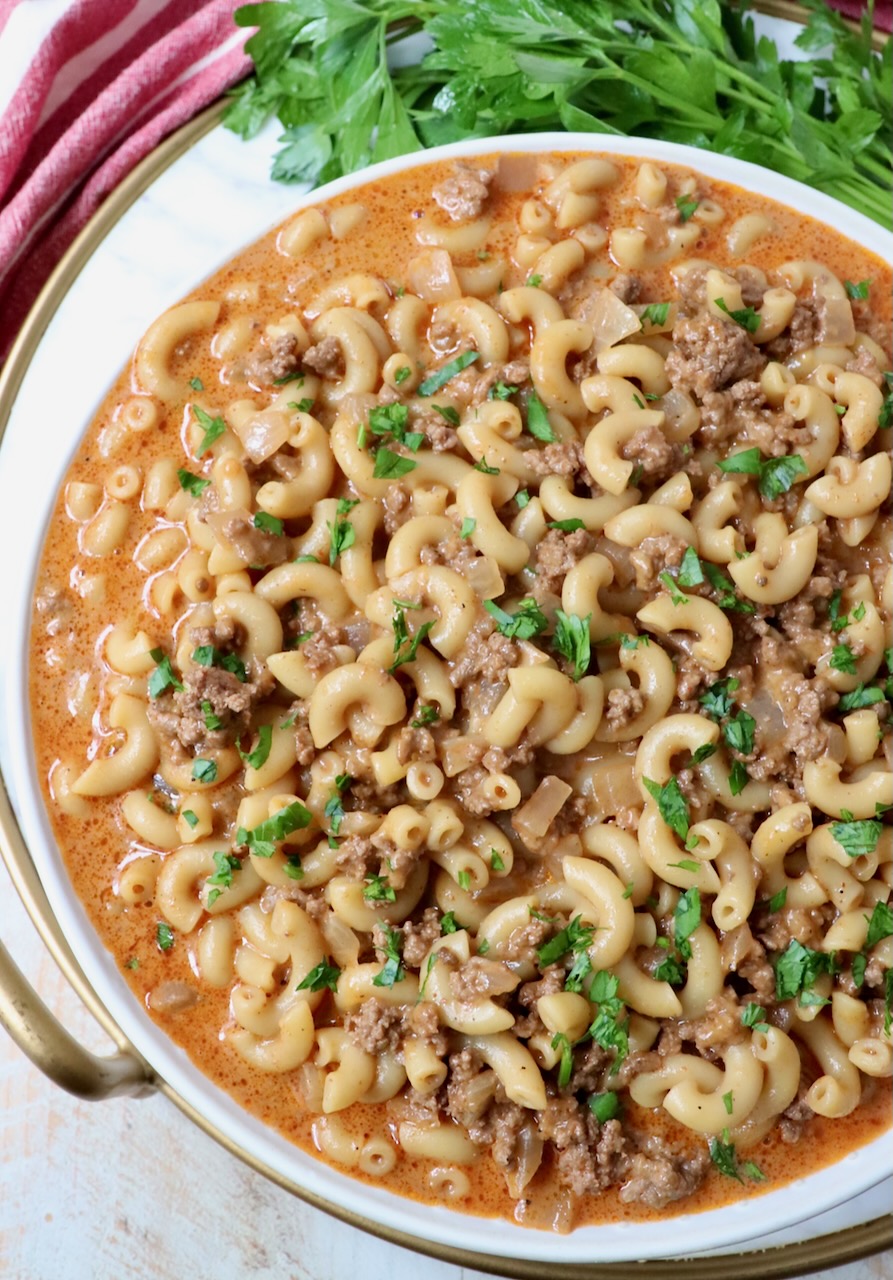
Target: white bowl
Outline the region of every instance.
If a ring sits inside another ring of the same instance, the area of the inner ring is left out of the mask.
[[[889,1138],[880,1138],[810,1177],[718,1209],[650,1222],[584,1226],[565,1237],[413,1203],[380,1188],[363,1185],[314,1160],[248,1114],[206,1078],[144,1013],[96,936],[67,879],[43,806],[30,752],[19,749],[31,736],[27,698],[28,629],[36,560],[52,503],[75,447],[107,389],[151,320],[289,210],[434,160],[505,151],[587,151],[634,156],[682,165],[770,198],[820,220],[893,262],[893,235],[826,195],[751,164],[669,143],[604,135],[550,133],[466,141],[386,162],[320,189],[305,200],[291,200],[281,189],[252,217],[228,226],[218,176],[209,171],[202,201],[183,204],[176,226],[160,211],[153,217],[151,191],[142,204],[139,242],[126,239],[127,214],[64,297],[27,369],[13,407],[0,455],[0,545],[17,550],[6,556],[6,713],[0,760],[24,836],[57,921],[98,997],[131,1043],[187,1106],[261,1169],[310,1198],[403,1242],[454,1257],[456,1252],[549,1265],[676,1258],[750,1242],[835,1206],[883,1180],[891,1171]],[[25,357],[13,355],[16,375]],[[217,220],[209,233],[209,210]]]

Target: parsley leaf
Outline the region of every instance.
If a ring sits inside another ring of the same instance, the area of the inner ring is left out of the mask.
[[[156,926],[156,943],[159,949],[164,952],[168,951],[174,946],[174,933],[170,926],[164,921],[159,921]]]
[[[245,765],[254,769],[260,769],[269,757],[272,741],[272,725],[263,725],[258,728],[258,744],[252,752],[246,754],[242,750],[237,740],[236,744],[237,750],[242,761]]]
[[[556,629],[553,638],[553,646],[564,658],[573,664],[572,678],[576,683],[587,673],[591,659],[591,648],[590,629],[591,613],[583,618],[575,614],[567,614],[560,609],[555,611]]]
[[[308,827],[312,820],[312,815],[299,801],[295,801],[281,809],[252,829],[238,828],[236,838],[239,845],[247,845],[251,853],[258,857],[271,858],[276,851],[276,843],[285,840],[293,831]]]
[[[238,857],[222,852],[214,852],[213,857],[216,870],[205,882],[212,887],[208,895],[207,902],[208,907],[212,906],[220,896],[224,888],[231,887],[233,879],[233,872],[242,870],[242,863]]]
[[[422,728],[434,723],[440,718],[440,712],[439,707],[432,704],[421,704],[417,717],[410,722],[412,728]]]
[[[836,822],[831,824],[831,834],[851,858],[872,853],[875,849],[882,832],[882,823],[875,819],[854,821]]]
[[[740,1022],[743,1026],[766,1033],[769,1029],[769,1025],[766,1019],[766,1010],[758,1004],[751,1002],[744,1006],[741,1012]]]
[[[267,532],[276,536],[282,536],[284,531],[284,525],[282,520],[263,511],[259,511],[253,515],[253,524],[255,528]]]
[[[484,600],[484,608],[495,620],[499,632],[508,638],[522,640],[529,640],[545,631],[548,627],[548,621],[535,600],[526,596],[518,605],[517,612],[513,615],[502,609],[491,600]]]
[[[726,721],[722,728],[722,736],[728,746],[742,755],[749,756],[754,752],[754,733],[756,721],[747,711],[740,710],[734,717]]]
[[[588,1102],[589,1110],[595,1117],[599,1124],[604,1124],[618,1116],[621,1110],[619,1094],[615,1092],[609,1091],[604,1093],[590,1095]]]
[[[785,952],[773,961],[776,978],[776,998],[780,1001],[787,1000],[799,995],[801,1005],[810,1002],[803,999],[804,994],[809,994],[817,978],[824,973],[833,973],[835,968],[833,954],[815,951],[805,946],[796,939],[792,939]]]
[[[404,977],[404,971],[401,963],[402,957],[403,937],[401,931],[389,926],[385,926],[386,941],[384,947],[378,949],[383,951],[385,958],[385,963],[382,969],[373,977],[372,981],[374,986],[390,988]]]
[[[870,950],[879,942],[885,938],[893,936],[893,909],[888,903],[877,901],[874,906],[870,919],[865,944],[866,950]]]
[[[222,652],[212,645],[203,645],[196,648],[192,654],[192,661],[201,666],[209,667],[214,666],[228,671],[243,683],[247,682],[247,671],[243,662],[234,654]]]
[[[676,197],[675,204],[680,214],[680,220],[683,224],[688,222],[696,211],[700,202],[684,196]]]
[[[212,417],[198,405],[192,404],[191,409],[194,416],[204,432],[202,439],[196,451],[196,456],[201,457],[226,430],[226,423],[222,417]]]
[[[571,532],[586,528],[583,520],[576,518],[570,518],[565,520],[549,521],[547,527],[564,532]]]
[[[209,485],[211,481],[196,475],[186,469],[180,468],[177,472],[178,479],[181,489],[195,497],[200,496]]]
[[[865,708],[886,700],[884,691],[879,686],[860,683],[854,690],[841,696],[835,709],[842,712],[848,712]]]
[[[688,804],[675,777],[662,785],[650,779],[643,778],[644,785],[657,803],[661,818],[684,842],[688,838],[690,823]]]
[[[621,1021],[623,1002],[618,998],[619,978],[607,971],[597,971],[593,979],[589,993],[590,1000],[598,1005],[598,1013],[588,1029],[591,1036],[604,1050],[615,1049],[615,1058],[609,1074],[615,1075],[629,1052],[629,1017]]]
[[[406,603],[394,600],[395,611],[392,620],[392,626],[394,634],[394,661],[387,671],[391,674],[400,667],[415,660],[419,646],[434,626],[434,621],[428,621],[421,625],[415,635],[410,637],[405,620]]]
[[[556,438],[554,431],[549,420],[545,406],[537,394],[532,391],[529,396],[527,404],[527,429],[532,436],[542,441],[553,442]]]
[[[159,648],[153,648],[150,652],[150,656],[156,664],[155,670],[151,673],[148,683],[148,691],[150,696],[153,700],[169,688],[182,692],[184,687],[175,674],[172,667],[170,658]]]
[[[689,546],[686,550],[680,563],[677,578],[678,585],[689,589],[704,583],[704,575],[699,557],[694,547]]]
[[[766,498],[772,500],[789,490],[798,478],[808,476],[808,468],[801,455],[795,454],[790,456],[771,458],[762,463],[760,468],[759,491]]]
[[[193,780],[202,784],[210,785],[217,781],[218,768],[215,761],[201,758],[196,758],[193,763],[191,774]]]
[[[753,307],[748,306],[740,309],[730,310],[723,298],[715,298],[713,303],[740,327],[752,335],[760,328],[760,317]]]
[[[479,359],[479,353],[472,350],[461,354],[445,364],[438,370],[428,376],[418,387],[418,396],[423,397],[428,397],[432,395],[459,373]]]
[[[570,1083],[573,1067],[573,1049],[565,1033],[558,1032],[552,1037],[551,1048],[560,1050],[560,1061],[558,1077],[558,1088],[564,1088]]]
[[[326,989],[336,992],[341,970],[327,959],[323,959],[317,965],[313,967],[296,987],[296,991],[307,990],[314,992],[319,992]]]
[[[585,950],[593,943],[593,928],[582,925],[582,917],[576,916],[571,919],[570,923],[537,950],[539,968],[544,969],[560,960],[567,952]]]
[[[853,300],[863,300],[868,298],[871,282],[869,278],[856,283],[846,279],[844,284],[848,297]]]
[[[689,598],[678,590],[676,583],[669,570],[664,570],[659,575],[659,580],[669,593],[674,606],[683,605],[689,603]]]
[[[373,479],[397,479],[413,471],[418,464],[413,460],[397,454],[386,448],[380,448],[376,450],[373,472]]]
[[[476,528],[477,522],[475,518],[465,517],[467,518],[463,518],[460,530],[460,536],[463,540],[469,538]]]
[[[669,314],[670,306],[669,302],[653,303],[646,306],[640,314],[640,325],[641,329],[645,329],[646,325],[654,327],[659,327],[665,325]]]
[[[388,876],[378,875],[370,875],[365,878],[365,886],[363,890],[363,898],[368,901],[383,901],[394,902],[396,898],[396,891],[389,881]]]

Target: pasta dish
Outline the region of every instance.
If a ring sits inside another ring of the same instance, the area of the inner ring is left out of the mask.
[[[149,1015],[243,1106],[337,1168],[414,1198],[566,1232],[582,1222],[704,1209],[799,1177],[873,1138],[889,1124],[893,947],[890,733],[891,268],[867,250],[775,203],[675,166],[575,153],[430,163],[303,209],[153,323],[79,446],[48,531],[34,599],[31,681],[35,750],[60,851],[93,923]]]

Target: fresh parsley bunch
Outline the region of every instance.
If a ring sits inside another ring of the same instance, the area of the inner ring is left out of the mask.
[[[822,0],[803,0],[810,17],[795,42],[809,57],[803,61],[782,60],[772,39],[757,36],[746,7],[707,0],[270,0],[237,9],[236,23],[258,29],[247,44],[256,73],[237,90],[224,118],[227,126],[244,138],[253,137],[274,114],[285,127],[272,172],[276,180],[323,182],[382,159],[473,136],[554,129],[660,137],[757,162],[824,191],[891,227],[890,182],[893,117],[893,41],[879,54],[873,50],[872,0],[855,32]]]

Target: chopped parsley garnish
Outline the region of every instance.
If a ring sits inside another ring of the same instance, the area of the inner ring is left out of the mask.
[[[670,307],[670,302],[648,304],[640,314],[640,325],[643,330],[647,325],[657,327],[665,325],[668,318]]]
[[[326,522],[330,535],[329,565],[334,566],[340,554],[354,545],[356,540],[356,532],[351,522],[343,518],[357,505],[359,500],[340,498],[336,510],[337,519],[333,522]]]
[[[856,820],[831,823],[831,833],[834,838],[851,858],[869,854],[875,850],[883,828],[881,822],[876,819]]]
[[[623,1003],[618,997],[619,979],[608,971],[597,971],[594,976],[589,992],[589,999],[598,1005],[598,1013],[589,1028],[589,1034],[605,1051],[614,1048],[616,1055],[609,1074],[615,1074],[630,1051],[628,1038],[629,1016],[622,1021]]]
[[[491,869],[495,872],[503,871],[505,868],[505,863],[498,849],[490,848],[490,863]]]
[[[740,1020],[742,1025],[748,1028],[767,1033],[770,1028],[766,1018],[766,1011],[761,1005],[754,1003],[749,1003],[742,1009]]]
[[[365,878],[365,886],[363,890],[363,898],[368,901],[381,901],[394,902],[396,898],[396,893],[387,876],[379,875],[370,875]]]
[[[657,803],[661,818],[684,842],[688,841],[690,822],[688,804],[675,777],[662,785],[648,778],[643,778],[643,784]]]
[[[258,743],[252,752],[248,753],[243,752],[237,740],[236,747],[243,764],[256,770],[261,768],[268,758],[272,743],[272,725],[263,725],[258,727]]]
[[[218,769],[215,761],[201,758],[196,758],[193,763],[191,774],[192,779],[197,782],[209,785],[214,783],[217,779]]]
[[[593,928],[583,925],[581,916],[571,918],[570,923],[551,939],[542,945],[537,951],[539,968],[543,969],[557,962],[570,951],[576,952],[587,948],[593,943]]]
[[[754,447],[732,455],[716,464],[724,472],[750,474],[759,477],[758,485],[761,495],[771,501],[790,489],[797,479],[808,475],[808,467],[799,454],[763,459],[759,448]]]
[[[546,408],[536,392],[530,392],[527,404],[527,429],[532,436],[544,442],[554,442],[556,438],[548,416]]]
[[[476,527],[477,522],[475,518],[467,517],[463,518],[460,530],[460,538],[465,539],[470,538]]]
[[[682,605],[689,603],[689,598],[678,590],[676,582],[668,570],[664,570],[659,575],[659,580],[670,594],[672,602],[675,606]]]
[[[558,1032],[552,1037],[551,1048],[560,1050],[560,1061],[558,1077],[558,1088],[565,1088],[570,1082],[573,1069],[573,1049],[565,1033]]]
[[[396,370],[394,377],[395,384],[399,386],[411,376],[411,370],[409,366],[402,366]]]
[[[282,869],[288,878],[296,881],[303,879],[304,875],[300,855],[296,853],[292,853],[286,857],[285,861],[282,865]]]
[[[159,949],[164,952],[168,951],[174,946],[174,933],[170,926],[164,921],[159,921],[156,926],[156,943]]]
[[[296,991],[307,990],[314,992],[319,992],[327,989],[333,992],[337,991],[337,987],[341,972],[339,968],[327,959],[323,959],[309,971],[302,981],[296,987]]]
[[[743,1183],[742,1170],[752,1181],[766,1181],[766,1176],[753,1161],[747,1161],[739,1165],[735,1147],[731,1141],[728,1129],[724,1129],[721,1137],[713,1137],[709,1139],[709,1148],[711,1160],[720,1172],[729,1177]]]
[[[676,197],[675,203],[680,215],[680,222],[687,223],[696,211],[700,202],[685,196]]]
[[[555,611],[556,627],[552,642],[554,647],[565,659],[573,664],[572,678],[576,683],[587,673],[591,659],[591,650],[590,629],[591,613],[584,618],[574,614],[567,614],[560,609]]]
[[[871,284],[871,279],[865,279],[857,283],[855,283],[850,280],[846,279],[844,283],[847,295],[852,300],[864,300],[868,298]]]
[[[287,407],[299,412],[305,413],[309,413],[314,404],[314,400],[310,398],[302,398],[299,402],[291,401],[287,403]]]
[[[431,409],[439,415],[453,427],[458,427],[461,421],[459,413],[453,406],[445,405],[431,404]]]
[[[199,823],[199,818],[192,809],[183,810],[181,815],[191,829],[195,829]]]
[[[424,433],[407,431],[409,409],[402,402],[385,405],[377,406],[370,410],[368,422],[372,434],[384,437],[391,437],[398,443],[405,445],[412,452],[417,452],[425,440]]]
[[[456,876],[456,880],[460,888],[467,892],[471,889],[471,881],[470,874],[467,870],[463,869],[458,871]]]
[[[254,514],[253,519],[253,524],[255,528],[269,533],[275,536],[282,536],[284,531],[284,525],[282,520],[265,512],[261,511]]]
[[[474,464],[473,469],[483,474],[492,475],[496,475],[500,474],[500,469],[497,467],[493,467],[486,463],[485,459],[480,459]]]
[[[760,316],[753,307],[748,306],[740,309],[730,310],[723,298],[717,298],[713,300],[716,306],[740,327],[744,329],[750,334],[756,333],[760,325]]]
[[[530,501],[530,496],[527,489],[521,489],[515,496],[515,501],[519,510],[522,510],[528,506]]]
[[[763,904],[770,913],[775,913],[783,909],[786,903],[787,888],[786,884],[764,904]]]
[[[716,604],[723,610],[751,614],[755,614],[755,605],[750,601],[743,600],[737,595],[734,584],[716,565],[706,561],[701,563],[705,575],[713,590],[720,594]]]
[[[833,647],[829,661],[829,665],[834,669],[846,674],[856,674],[856,668],[855,657],[849,645],[844,642]]]
[[[245,665],[237,655],[230,653],[224,653],[212,645],[204,645],[196,648],[192,654],[192,661],[201,666],[210,667],[217,667],[228,671],[243,683],[247,682],[247,671]]]
[[[511,614],[501,608],[491,600],[484,600],[484,608],[494,619],[499,632],[510,639],[529,640],[545,631],[548,627],[548,621],[535,600],[530,597],[526,597],[519,602],[516,614]]]
[[[303,385],[304,379],[303,371],[299,368],[297,368],[273,380],[272,386],[279,386],[286,385],[293,382],[297,382],[299,387]]]
[[[197,392],[200,392],[204,390],[204,385],[201,379],[197,375],[189,380],[189,385],[191,389]]]
[[[236,838],[239,845],[247,845],[251,853],[259,857],[269,858],[276,853],[276,843],[285,840],[293,831],[308,827],[312,820],[312,814],[298,801],[294,801],[252,829],[238,828]]]
[[[836,710],[846,712],[863,709],[879,702],[887,700],[884,690],[876,685],[867,685],[860,683],[855,690],[841,696],[838,702]]]
[[[403,936],[400,930],[385,925],[386,940],[384,947],[379,949],[383,951],[385,958],[385,963],[382,969],[371,979],[374,986],[391,988],[404,977],[404,972],[401,961],[402,955]]]
[[[773,961],[776,979],[776,997],[780,1002],[798,996],[801,1006],[827,1002],[821,997],[817,997],[813,990],[816,979],[824,973],[832,974],[836,969],[833,953],[818,952],[806,947],[796,939],[792,939],[785,952]]]
[[[547,527],[563,532],[572,532],[586,528],[583,520],[576,518],[570,518],[565,520],[549,521]]]
[[[460,927],[457,922],[453,910],[443,915],[440,922],[441,934],[445,936],[457,932]]]
[[[424,704],[420,706],[417,717],[410,722],[412,728],[422,728],[434,723],[440,718],[440,708],[432,704]]]
[[[479,353],[473,350],[462,353],[423,380],[418,389],[418,396],[423,397],[429,397],[444,386],[447,382],[474,362],[479,359]]]
[[[198,476],[186,469],[180,468],[177,472],[178,479],[181,489],[195,497],[199,497],[210,484],[210,480]]]
[[[196,456],[201,457],[226,430],[226,423],[222,417],[212,417],[198,405],[192,404],[191,409],[194,416],[204,432],[202,439],[196,451]]]
[[[182,691],[184,687],[175,674],[172,667],[170,658],[159,648],[153,648],[150,652],[150,656],[156,664],[155,670],[151,673],[148,683],[148,690],[150,697],[154,699],[169,688]]]
[[[488,394],[488,399],[506,401],[520,389],[517,385],[511,385],[501,381],[498,381],[490,387]]]
[[[893,908],[887,903],[878,901],[874,906],[870,919],[865,944],[866,950],[871,950],[878,942],[893,935]]]
[[[604,1093],[591,1095],[588,1100],[588,1106],[590,1111],[595,1117],[599,1124],[604,1124],[618,1116],[621,1108],[619,1095],[615,1092],[609,1091]]]
[[[745,756],[751,755],[754,750],[754,731],[756,723],[755,718],[745,711],[741,710],[732,718],[727,720],[722,727],[722,736],[727,745],[732,749]]]
[[[207,906],[211,907],[221,895],[223,889],[232,886],[233,873],[242,869],[241,859],[233,855],[217,851],[213,855],[216,870],[205,882],[212,887],[207,899]]]
[[[722,1095],[722,1100],[726,1111],[728,1115],[732,1115],[734,1108],[734,1098],[733,1091],[730,1090]]]
[[[734,760],[729,773],[729,787],[731,795],[736,796],[742,793],[749,780],[749,775],[745,766],[740,760]]]
[[[350,787],[353,779],[349,774],[340,774],[335,777],[335,789],[332,795],[328,800],[324,808],[324,816],[328,821],[331,835],[337,837],[340,833],[340,829],[345,813],[342,802],[342,797]]]
[[[410,637],[405,618],[405,611],[408,606],[403,602],[393,600],[395,610],[392,620],[392,625],[394,636],[394,661],[388,669],[390,675],[400,667],[415,660],[419,646],[434,626],[434,621],[428,621],[421,625],[415,635]]]
[[[413,460],[397,454],[386,448],[380,448],[376,451],[373,472],[373,478],[380,479],[397,479],[416,469],[417,463]]]
[[[732,676],[713,683],[699,698],[700,703],[709,717],[718,723],[733,714],[734,700],[732,696],[740,686],[740,681]]]
[[[541,287],[543,278],[541,274],[534,273],[529,275],[526,281],[526,285],[532,287]]]
[[[678,569],[677,580],[680,587],[691,588],[704,583],[704,575],[699,557],[694,547],[689,546],[684,553]]]

